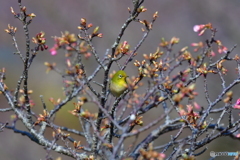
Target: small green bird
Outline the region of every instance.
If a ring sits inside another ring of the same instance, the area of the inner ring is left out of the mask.
[[[110,91],[113,96],[118,97],[126,90],[127,90],[128,87],[126,79],[128,77],[125,71],[121,70],[120,70],[116,72],[113,76],[110,82]]]

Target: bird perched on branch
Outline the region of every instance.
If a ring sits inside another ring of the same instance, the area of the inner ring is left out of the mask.
[[[110,91],[113,96],[118,97],[125,91],[126,91],[128,87],[126,79],[128,77],[125,71],[121,70],[120,70],[116,72],[113,76],[110,82]]]

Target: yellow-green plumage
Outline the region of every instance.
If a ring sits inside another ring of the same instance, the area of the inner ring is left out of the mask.
[[[110,82],[110,91],[113,96],[118,97],[128,88],[126,78],[128,77],[125,71],[120,70],[114,74]]]

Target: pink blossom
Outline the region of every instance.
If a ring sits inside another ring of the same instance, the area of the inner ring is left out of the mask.
[[[193,31],[196,32],[200,32],[205,26],[206,25],[196,25],[193,27]]]
[[[51,48],[50,51],[51,55],[53,55],[53,56],[57,54],[57,51],[55,47]]]
[[[199,32],[200,28],[200,26],[199,25],[195,25],[193,28],[194,33],[195,32]]]
[[[240,109],[240,97],[235,104],[233,108]]]
[[[194,105],[196,109],[201,109],[200,105],[196,102],[194,102]]]

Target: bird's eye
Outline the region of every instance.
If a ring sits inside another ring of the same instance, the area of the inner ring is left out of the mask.
[[[117,76],[120,78],[122,78],[122,75],[120,74]]]

